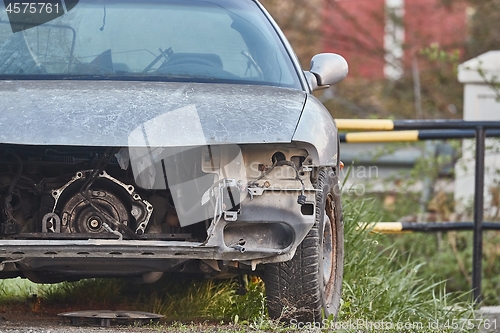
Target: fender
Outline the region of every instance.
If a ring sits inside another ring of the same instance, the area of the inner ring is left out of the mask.
[[[292,141],[310,144],[312,147],[308,149],[314,166],[331,166],[336,167],[338,164],[338,131],[334,121],[329,112],[318,99],[309,94],[306,101],[304,108],[297,127],[293,136]]]

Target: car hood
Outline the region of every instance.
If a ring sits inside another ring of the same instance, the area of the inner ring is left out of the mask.
[[[161,147],[211,144],[291,142],[306,99],[306,93],[299,90],[265,86],[217,84],[211,83],[192,83],[70,80],[64,81],[0,81],[0,142],[16,144],[45,145],[116,146],[157,146]]]

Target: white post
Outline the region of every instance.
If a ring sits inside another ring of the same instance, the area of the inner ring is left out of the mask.
[[[403,46],[405,38],[405,33],[403,21],[404,19],[404,0],[385,0],[385,7],[386,11],[385,16],[385,30],[384,41],[385,57],[384,74],[386,78],[396,80],[402,77],[404,73],[402,60],[404,55]]]
[[[500,91],[491,84],[493,82],[500,83],[500,51],[490,51],[459,65],[458,80],[464,84],[464,120],[471,121],[500,121]],[[474,191],[475,151],[475,145],[473,140],[464,140],[462,147],[462,157],[455,167],[455,188],[454,195],[457,206],[456,211],[460,212],[464,207],[471,207]],[[484,195],[485,217],[497,214],[500,207],[492,207],[492,191],[500,191],[500,141],[496,139],[486,139],[486,146],[484,184],[485,182]]]

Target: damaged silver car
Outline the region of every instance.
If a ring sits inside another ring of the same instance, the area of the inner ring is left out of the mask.
[[[320,54],[312,58],[310,71],[302,71],[289,44],[265,9],[255,0],[54,0],[41,2],[5,0],[0,16],[0,278],[23,277],[36,282],[47,283],[94,277],[130,277],[153,283],[166,272],[204,275],[208,278],[224,278],[248,273],[262,276],[266,285],[269,315],[315,320],[337,313],[340,301],[343,260],[343,228],[338,183],[340,165],[337,129],[328,111],[310,92],[328,87],[347,76],[347,64],[339,54]]]

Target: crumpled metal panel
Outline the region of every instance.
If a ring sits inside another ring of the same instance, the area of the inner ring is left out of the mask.
[[[180,146],[190,144],[266,143],[283,143],[291,141],[305,101],[306,93],[298,90],[266,86],[190,83],[119,81],[70,81],[56,80],[48,81],[0,81],[0,142],[17,144],[103,146],[130,146],[129,136],[134,131],[141,131],[146,123],[151,127],[152,121],[162,134],[155,136],[154,146]],[[193,140],[191,130],[194,124],[200,125],[203,134],[201,140]],[[182,116],[182,108],[189,111],[186,117]]]

